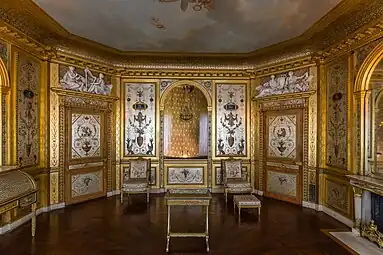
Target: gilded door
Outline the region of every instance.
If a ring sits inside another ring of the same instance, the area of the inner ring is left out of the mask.
[[[302,109],[288,109],[290,110],[269,111],[265,112],[264,117],[264,152],[264,188],[265,196],[298,204],[301,204],[302,198],[302,143],[303,139],[302,124]]]
[[[72,204],[100,197],[106,195],[106,159],[105,112],[87,109],[75,108],[70,108],[66,110],[66,133],[67,141],[65,144],[66,158],[64,163],[65,171],[65,200],[66,204]]]

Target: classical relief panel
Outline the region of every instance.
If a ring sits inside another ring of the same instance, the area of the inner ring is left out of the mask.
[[[246,156],[246,99],[246,84],[217,84],[216,91],[216,156]]]
[[[293,198],[297,197],[297,174],[292,174],[275,171],[268,170],[267,173],[267,191],[276,194],[280,194],[286,196],[293,197]]]
[[[308,91],[310,86],[310,81],[312,80],[313,76],[309,74],[309,68],[299,69],[300,70],[289,71],[288,73],[284,73],[276,75],[272,75],[269,77],[262,78],[260,85],[256,89],[258,93],[255,98],[260,98],[262,97],[283,94],[302,92]]]
[[[156,155],[156,118],[156,100],[155,83],[127,83],[125,86],[125,124],[124,139],[125,137],[124,152],[125,156],[130,156],[145,155],[152,156]]]
[[[71,181],[72,193],[71,191],[72,198],[79,197],[77,196],[89,195],[94,193],[103,192],[103,175],[102,171],[99,171],[95,172],[80,174],[76,174],[71,176]]]
[[[348,186],[347,185],[343,183],[339,183],[329,179],[326,179],[326,184],[325,182],[326,188],[326,195],[325,193],[326,200],[326,204],[344,213],[348,214],[349,210],[348,190]]]
[[[204,182],[204,168],[202,167],[189,168],[177,167],[169,167],[168,170],[168,185],[185,184],[203,184]]]
[[[288,158],[295,159],[297,155],[296,154],[296,120],[297,122],[296,115],[288,115],[284,116],[268,116],[268,151],[267,149],[268,155],[266,156],[271,157]]]
[[[101,115],[93,114],[94,115],[77,113],[72,113],[72,150],[72,158],[74,159],[78,158],[95,157],[101,157],[101,119],[102,119]]]
[[[327,156],[327,165],[343,169],[347,169],[347,124],[348,108],[347,104],[348,100],[347,98],[348,88],[347,90],[348,82],[348,60],[346,56],[341,59],[331,64],[327,67]]]
[[[40,71],[41,67],[39,62],[34,59],[23,54],[19,54],[17,66],[17,143],[17,160],[19,165],[24,166],[39,164],[39,145],[40,141],[39,136],[39,100],[40,78]]]
[[[91,72],[88,68],[83,69],[77,69],[72,66],[59,65],[59,70],[60,84],[62,88],[72,90],[96,94],[106,95],[110,95],[112,90],[111,77],[105,75],[101,73],[96,74]]]

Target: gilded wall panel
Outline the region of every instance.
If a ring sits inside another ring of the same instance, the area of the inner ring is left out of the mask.
[[[8,103],[7,96],[8,95],[2,95],[1,98],[1,105],[2,103],[1,109],[2,131],[1,129],[2,135],[2,142],[1,140],[2,146],[2,160],[1,164],[3,165],[7,165],[8,164],[7,160],[8,154],[7,145],[8,147],[7,139],[8,141],[8,117],[7,119],[8,106],[7,101]]]
[[[73,159],[93,157],[102,157],[102,135],[101,124],[102,120],[102,116],[98,114],[92,114],[72,113],[71,120],[72,125],[71,128],[72,141],[71,148],[71,158]]]
[[[216,83],[216,107],[215,111],[216,117],[216,145],[215,152],[217,157],[234,156],[246,156],[247,152],[247,148],[246,141],[247,137],[246,131],[247,129],[246,124],[246,100],[247,102],[246,88],[246,84],[224,84]]]
[[[287,158],[294,159],[297,157],[296,131],[297,132],[296,128],[297,122],[296,115],[287,115],[285,116],[268,116],[268,144],[267,157]]]
[[[347,56],[330,63],[327,67],[327,145],[327,150],[326,157],[327,165],[342,169],[347,169],[347,156],[348,150],[347,146],[348,108],[348,57]]]
[[[357,73],[359,70],[364,61],[370,53],[382,40],[383,39],[379,39],[364,45],[364,46],[357,49],[355,53],[355,71],[354,73],[356,77]]]
[[[156,92],[155,83],[125,83],[125,95],[124,100],[125,110],[124,123],[125,121],[124,140],[124,156],[133,156],[142,155],[155,156],[157,151],[156,144]]]
[[[293,174],[276,171],[268,170],[267,173],[267,191],[276,194],[278,194],[290,197],[296,198],[298,194],[297,187],[297,180],[298,176],[297,174]]]
[[[9,70],[10,59],[9,45],[5,42],[0,40],[0,58],[4,63],[8,70]]]
[[[326,177],[325,180],[325,204],[334,209],[340,212],[345,215],[349,215],[350,211],[349,186],[346,181],[338,181],[334,179]]]
[[[25,54],[19,52],[17,66],[17,92],[16,96],[17,112],[17,163],[21,166],[30,166],[39,164],[40,154],[39,156],[40,148],[39,130],[40,126],[40,101],[39,90],[40,92],[41,67],[40,62]]]
[[[95,193],[103,192],[103,171],[97,171],[95,172],[83,173],[75,174],[71,175],[71,197],[74,198],[81,196],[94,194]]]

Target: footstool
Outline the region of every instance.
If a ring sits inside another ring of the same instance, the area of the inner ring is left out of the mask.
[[[234,214],[236,210],[235,209],[236,205],[238,208],[238,221],[240,222],[241,209],[244,208],[258,209],[258,214],[260,217],[260,212],[261,204],[260,200],[253,195],[235,195],[233,199],[234,209]]]

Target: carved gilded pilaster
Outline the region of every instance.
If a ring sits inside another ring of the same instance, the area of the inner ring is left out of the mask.
[[[120,98],[120,100],[114,104],[115,119],[115,136],[113,140],[114,142],[115,140],[114,148],[115,146],[115,160],[113,160],[113,164],[115,168],[115,190],[120,190],[120,186],[121,182],[120,178],[121,170],[120,160],[121,158],[121,149],[120,151],[121,145],[121,105],[123,102],[121,95],[121,85],[120,78],[118,77],[113,77],[112,81],[114,92],[115,90],[115,96]]]
[[[50,158],[49,162],[50,172],[50,205],[57,204],[59,201],[59,178],[58,174],[59,162],[59,126],[59,99],[57,94],[51,91],[49,99],[50,105],[49,112],[50,122],[49,120],[50,126],[49,132],[50,138],[50,152],[49,156]],[[50,87],[57,87],[59,81],[58,74],[58,64],[50,63]]]
[[[251,185],[253,189],[255,189],[257,185],[256,184],[256,167],[255,163],[257,153],[256,152],[258,148],[257,147],[258,143],[256,142],[257,138],[256,137],[258,133],[257,126],[257,115],[256,102],[252,100],[251,99],[250,112],[250,122],[249,120],[250,126],[250,177]],[[255,76],[251,76],[250,85],[250,97],[248,98],[252,98],[255,94],[255,89],[257,85],[257,81],[255,78]]]
[[[164,138],[163,140],[164,134],[164,108],[162,108],[164,107],[160,108],[160,142],[159,161],[159,172],[160,188],[164,188]]]
[[[208,107],[208,147],[208,165],[207,169],[208,175],[208,180],[207,182],[208,188],[212,188],[213,185],[212,180],[213,180],[212,175],[213,168],[212,165],[212,146],[210,146],[212,141],[212,107]]]
[[[319,123],[319,127],[318,131],[319,135],[319,149],[317,150],[319,153],[319,168],[326,168],[326,146],[327,134],[326,136],[327,128],[327,124],[326,126],[327,121],[326,117],[327,113],[327,84],[326,69],[324,63],[325,62],[321,59],[317,61],[319,72],[319,76],[318,80],[319,82],[318,86],[319,94],[319,105],[318,109]]]
[[[317,163],[318,159],[317,157],[317,153],[318,123],[318,97],[319,93],[317,92],[310,96],[308,100],[308,161],[308,165],[307,169],[308,173],[308,183],[307,181],[308,189],[308,200],[311,202],[315,202],[317,194],[316,195],[317,190],[316,186],[317,178]],[[310,83],[310,90],[314,91],[318,91],[318,84],[320,81],[318,75],[318,70],[317,66],[312,66],[309,70],[310,75],[313,77]]]

